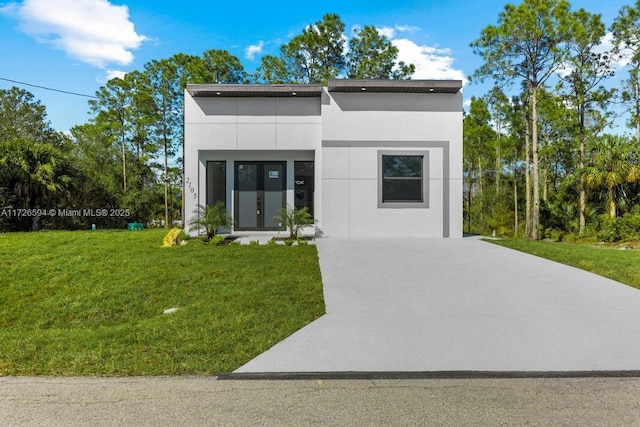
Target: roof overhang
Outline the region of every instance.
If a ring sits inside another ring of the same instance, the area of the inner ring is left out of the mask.
[[[320,97],[322,92],[322,85],[317,84],[269,84],[265,85],[259,84],[188,84],[186,90],[193,97]]]
[[[362,79],[330,79],[327,88],[329,92],[364,93],[437,93],[455,94],[459,92],[462,87],[462,80],[384,80]],[[323,89],[321,84],[188,84],[186,90],[192,97],[320,97]]]
[[[366,93],[368,92],[379,93],[441,93],[454,94],[459,92],[462,87],[462,80],[383,80],[361,79],[331,79],[328,84],[328,92],[335,92]]]

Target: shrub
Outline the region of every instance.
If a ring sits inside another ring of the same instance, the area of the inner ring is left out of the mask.
[[[613,218],[606,216],[601,219],[599,229],[597,234],[600,239],[606,242],[615,242],[628,239],[635,239],[640,238],[640,214],[625,214],[625,216]]]
[[[205,238],[205,242],[210,241],[218,233],[220,229],[232,227],[233,221],[222,202],[218,201],[212,206],[206,206],[198,205],[196,210],[194,212],[194,216],[191,221],[191,231],[204,229],[206,234]]]
[[[280,222],[281,230],[289,230],[289,239],[296,240],[298,239],[298,234],[304,226],[314,224],[313,218],[306,207],[299,209],[292,207],[290,208],[284,208],[279,211],[279,216],[274,217]]]
[[[554,241],[559,242],[563,241],[566,233],[562,230],[555,228],[549,228],[547,229],[546,229],[544,234],[546,238],[548,238]]]
[[[212,244],[216,246],[221,245],[226,241],[226,237],[218,234],[219,235],[216,235],[209,240],[209,244]]]

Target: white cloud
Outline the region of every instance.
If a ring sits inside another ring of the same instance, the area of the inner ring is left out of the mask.
[[[126,72],[119,70],[107,70],[106,75],[106,81],[116,78],[124,79]]]
[[[420,28],[416,26],[406,25],[396,25],[395,28],[397,31],[402,32],[414,33],[415,32],[420,31]]]
[[[349,52],[350,48],[349,43],[349,39],[345,33],[344,32],[341,34],[341,38],[343,42],[343,55],[345,55]]]
[[[378,34],[379,34],[386,37],[390,39],[393,39],[395,35],[395,31],[393,28],[387,27],[380,27],[382,28],[377,28]]]
[[[614,68],[620,68],[625,67],[630,64],[633,53],[630,49],[621,46],[619,53],[612,58],[612,64]],[[593,52],[599,54],[607,52],[611,52],[615,45],[613,41],[613,34],[609,31],[602,39],[600,45],[593,49]]]
[[[377,28],[379,34],[385,36],[390,39],[396,38],[396,32],[404,32],[412,34],[420,30],[420,28],[415,26],[407,25],[396,25],[394,28],[390,27],[385,27]]]
[[[255,56],[262,53],[263,49],[264,43],[261,39],[257,45],[252,45],[248,46],[245,50],[245,57],[250,60],[254,60]]]
[[[562,65],[556,70],[556,72],[560,77],[565,78],[571,75],[575,69],[575,68],[566,63]]]
[[[449,79],[462,80],[465,84],[467,80],[462,70],[453,67],[454,60],[449,49],[443,49],[432,46],[421,46],[410,40],[406,39],[394,39],[392,42],[394,46],[398,48],[398,61],[403,61],[407,64],[414,64],[416,68],[415,72],[412,77],[414,79]]]
[[[49,43],[62,50],[72,57],[89,64],[103,68],[109,63],[128,65],[134,60],[131,50],[137,48],[148,38],[135,32],[134,25],[129,19],[128,7],[112,5],[108,0],[25,0],[20,4],[12,3],[2,9],[5,14],[15,16],[20,22],[22,30],[42,42]]]

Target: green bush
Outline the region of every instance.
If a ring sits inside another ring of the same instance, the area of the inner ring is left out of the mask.
[[[314,224],[313,218],[306,207],[299,209],[292,207],[290,208],[283,208],[279,211],[279,215],[274,218],[280,222],[280,226],[282,231],[286,230],[289,231],[289,239],[296,241],[298,239],[298,235],[304,226]]]
[[[216,246],[222,245],[226,240],[226,237],[218,234],[219,235],[216,235],[209,240],[209,244]]]
[[[624,240],[640,238],[640,214],[626,214],[621,217],[611,218],[607,216],[601,218],[597,232],[597,236],[602,240],[606,242],[616,242]]]
[[[199,231],[204,228],[205,234],[205,242],[207,242],[216,236],[220,229],[230,228],[234,222],[222,202],[218,201],[212,206],[207,206],[197,205],[197,209],[194,212],[194,216],[191,221],[191,231]]]
[[[564,240],[567,233],[565,231],[555,228],[547,228],[544,234],[545,238],[547,238],[557,242],[560,242]]]

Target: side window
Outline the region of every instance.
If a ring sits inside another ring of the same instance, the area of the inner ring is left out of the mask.
[[[428,152],[392,152],[378,151],[378,206],[382,208],[428,208]]]
[[[226,161],[207,161],[206,166],[206,205],[213,206],[216,202],[221,201],[226,207]]]

